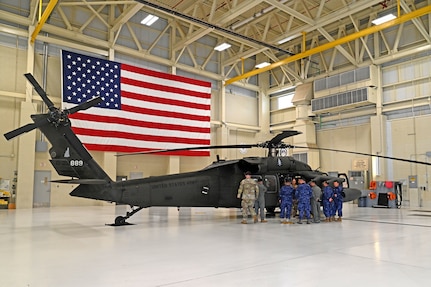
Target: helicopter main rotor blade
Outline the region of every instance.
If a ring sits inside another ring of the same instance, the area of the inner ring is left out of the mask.
[[[401,158],[385,156],[381,155],[373,154],[358,152],[342,150],[325,148],[310,147],[296,146],[292,145],[288,145],[288,147],[293,148],[315,149],[318,150],[331,151],[345,153],[354,154],[359,155],[370,156],[387,159],[401,161],[418,164],[429,165],[431,165],[431,163],[420,161],[412,160]]]
[[[72,108],[65,110],[68,114],[72,114],[82,110],[85,110],[89,108],[97,105],[104,101],[100,98],[102,97],[97,97],[90,100]]]
[[[35,123],[30,123],[14,130],[4,134],[4,137],[8,140],[9,140],[24,133],[31,131],[37,127]]]
[[[131,153],[118,154],[117,156],[127,156],[131,155],[150,154],[162,153],[171,152],[185,151],[192,150],[213,149],[229,149],[242,148],[246,148],[259,147],[259,145],[257,144],[241,144],[237,145],[226,145],[206,146],[198,146],[185,148],[169,149],[164,149],[148,151],[141,152]]]
[[[36,80],[31,73],[27,73],[23,75],[27,78],[27,79],[33,86],[36,91],[41,97],[44,102],[47,106],[50,111],[52,111],[56,109],[53,102],[49,99],[46,93],[39,84]]]
[[[287,130],[277,135],[269,141],[263,143],[253,144],[245,144],[225,145],[203,146],[198,146],[185,148],[171,149],[164,149],[148,151],[141,152],[131,153],[118,154],[117,156],[137,155],[142,154],[151,154],[171,152],[186,151],[191,150],[214,149],[225,149],[248,148],[258,147],[265,148],[271,148],[275,147],[280,144],[282,139],[300,134],[303,132],[292,130]]]
[[[291,137],[300,134],[302,134],[302,132],[294,130],[287,130],[277,135],[268,142],[269,146],[271,147],[275,146],[281,142],[284,138]]]
[[[4,134],[5,138],[8,140],[9,140],[24,133],[26,133],[32,131],[32,130],[49,123],[49,122],[46,117],[41,118],[43,119],[37,120],[33,123],[30,123],[16,129]]]

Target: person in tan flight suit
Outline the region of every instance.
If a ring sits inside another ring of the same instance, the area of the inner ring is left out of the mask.
[[[248,215],[250,214],[253,217],[254,223],[257,223],[258,221],[256,213],[254,209],[254,205],[257,197],[258,197],[259,191],[258,186],[254,179],[251,178],[251,174],[248,170],[245,174],[245,178],[240,183],[237,195],[237,198],[241,198],[242,215],[243,219],[241,222],[243,224],[247,224]]]

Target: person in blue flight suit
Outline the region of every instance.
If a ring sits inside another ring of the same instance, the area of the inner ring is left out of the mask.
[[[332,217],[334,221],[338,221],[340,222],[342,221],[342,217],[343,197],[343,187],[336,181],[335,180],[333,184],[334,186],[333,190],[334,206],[332,214]],[[338,218],[336,220],[335,217],[336,213],[338,216]]]
[[[323,196],[322,198],[323,210],[325,217],[325,222],[329,222],[332,221],[333,200],[333,190],[331,186],[329,185],[327,181],[324,181],[323,184]]]
[[[286,178],[284,182],[284,184],[281,188],[279,194],[280,208],[281,210],[280,215],[281,223],[284,224],[293,224],[293,223],[290,219],[292,211],[292,208],[294,196],[295,191],[291,184],[291,180],[290,178]]]
[[[302,220],[305,213],[305,215],[307,219],[307,224],[310,224],[310,212],[311,208],[310,201],[312,197],[312,192],[311,187],[307,184],[305,184],[305,180],[302,177],[298,179],[298,186],[296,189],[296,193],[295,195],[298,201],[298,203],[299,219],[298,224],[302,224]]]

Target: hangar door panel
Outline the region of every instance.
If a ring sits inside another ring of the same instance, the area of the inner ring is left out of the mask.
[[[34,178],[33,204],[33,207],[49,207],[50,205],[51,187],[51,172],[49,171],[35,171]]]

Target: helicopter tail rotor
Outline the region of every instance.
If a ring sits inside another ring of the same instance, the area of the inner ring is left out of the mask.
[[[61,125],[70,125],[70,122],[68,118],[68,115],[75,113],[79,111],[84,110],[97,105],[101,103],[102,99],[100,97],[96,97],[88,101],[69,109],[62,110],[54,106],[53,102],[49,99],[46,93],[35,79],[32,74],[28,73],[24,75],[27,79],[33,86],[36,91],[40,96],[45,104],[48,106],[49,112],[45,114],[33,115],[31,117],[34,123],[30,123],[14,130],[4,134],[5,138],[9,140],[20,135],[49,124],[53,124],[57,127]]]
[[[69,119],[69,115],[89,108],[101,104],[102,100],[99,96],[72,108],[63,110],[56,107],[36,80],[31,74],[25,74],[25,76],[33,86],[44,102],[48,106],[49,112],[42,114],[35,114],[30,116],[33,122],[23,126],[4,134],[5,138],[9,140],[20,135],[31,131],[37,128],[45,135],[52,145],[49,152],[51,157],[51,163],[60,175],[69,176],[73,178],[84,179],[97,179],[108,183],[112,181],[99,165],[95,161],[71,128],[71,123]]]

